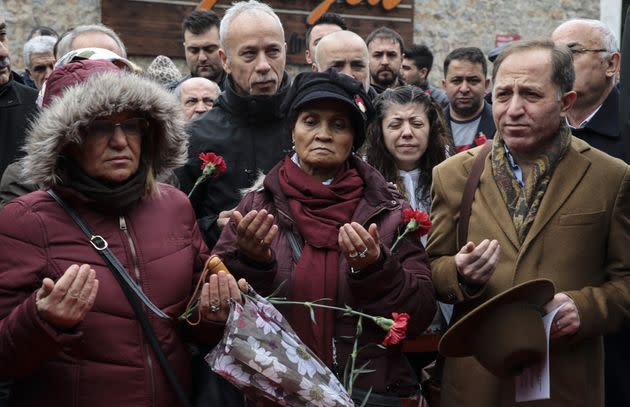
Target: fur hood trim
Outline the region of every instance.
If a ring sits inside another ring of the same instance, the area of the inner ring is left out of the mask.
[[[185,128],[185,121],[177,100],[172,94],[153,81],[132,73],[121,71],[114,71],[94,74],[84,82],[66,89],[61,97],[53,101],[50,106],[43,110],[30,131],[24,149],[27,155],[22,159],[23,177],[31,183],[48,186],[57,183],[57,162],[64,149],[71,143],[80,144],[82,140],[81,131],[94,119],[126,110],[143,112],[150,120],[151,124],[148,143],[143,141],[142,150],[142,158],[151,164],[156,178],[185,163],[188,137]]]
[[[263,172],[259,170],[257,176],[257,178],[250,187],[246,188],[240,189],[241,198],[245,197],[248,193],[253,192],[259,192],[264,190],[264,181],[266,176]]]

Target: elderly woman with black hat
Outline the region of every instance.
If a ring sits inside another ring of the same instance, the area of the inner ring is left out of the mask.
[[[402,210],[408,206],[395,188],[387,183],[380,173],[353,154],[364,142],[367,116],[372,108],[360,83],[349,77],[328,71],[323,73],[302,73],[296,77],[285,103],[295,152],[275,166],[242,200],[213,251],[221,257],[235,277],[244,277],[259,293],[268,294],[281,286],[278,295],[297,301],[311,301],[328,298],[327,304],[343,307],[347,305],[372,315],[391,317],[392,312],[404,312],[410,314],[407,335],[413,337],[429,326],[436,309],[435,296],[426,255],[418,240],[410,236],[403,239],[393,252],[388,249],[404,228]],[[311,322],[308,309],[298,306],[284,306],[281,310],[302,340],[334,371],[342,372],[352,349],[357,320],[340,312],[315,310],[316,323]],[[417,405],[417,383],[401,352],[401,345],[384,348],[371,345],[360,352],[356,367],[370,360],[369,368],[376,371],[358,376],[354,389],[373,390],[369,405]],[[358,345],[381,344],[384,330],[365,320]],[[365,393],[358,390],[352,395],[360,400]]]
[[[74,61],[53,71],[47,83],[50,102],[31,129],[22,167],[27,180],[44,188],[12,200],[0,212],[0,381],[13,380],[10,406],[124,406],[187,406],[191,383],[189,356],[184,341],[183,324],[176,319],[183,312],[209,255],[197,228],[194,213],[186,196],[175,188],[155,181],[161,174],[185,162],[186,142],[185,122],[175,98],[151,80],[120,70],[110,61]],[[241,300],[234,278],[221,272],[203,286],[201,308],[207,318],[224,322],[226,311],[209,312],[210,296],[223,302],[230,298]]]

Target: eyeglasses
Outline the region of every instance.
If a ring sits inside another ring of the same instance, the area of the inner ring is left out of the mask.
[[[593,53],[606,52],[610,52],[606,49],[596,49],[576,48],[569,48],[570,52],[574,55],[578,54]]]
[[[91,137],[101,138],[113,136],[117,127],[120,127],[127,137],[137,137],[142,135],[149,127],[149,123],[147,119],[143,118],[131,118],[118,123],[115,123],[106,119],[97,119],[92,121],[87,128],[87,135]]]

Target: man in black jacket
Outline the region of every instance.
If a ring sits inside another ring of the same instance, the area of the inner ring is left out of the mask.
[[[5,168],[19,156],[29,122],[36,114],[38,110],[36,105],[37,91],[22,84],[21,77],[11,71],[6,22],[4,16],[0,14],[0,175],[4,172]]]
[[[556,28],[552,34],[553,43],[567,45],[572,52],[576,78],[573,90],[577,93],[577,99],[567,117],[573,135],[587,141],[590,145],[627,162],[630,158],[627,154],[625,142],[620,126],[619,115],[619,101],[620,93],[616,85],[620,64],[620,57],[615,36],[611,29],[598,20],[575,19],[567,21]],[[605,402],[608,407],[630,405],[630,389],[627,384],[630,379],[630,329],[626,328],[604,337],[605,357]]]
[[[619,125],[619,92],[616,85],[620,66],[620,55],[614,33],[605,24],[597,20],[575,19],[566,22],[557,27],[552,34],[552,39],[555,43],[568,46],[573,55],[576,78],[574,89],[578,96],[576,101],[567,118],[573,134],[587,141],[590,145],[627,162],[630,158],[626,156],[624,142]]]
[[[240,200],[239,189],[249,187],[256,179],[260,171],[267,172],[291,150],[291,139],[280,106],[290,86],[288,75],[284,72],[286,61],[286,46],[283,27],[277,15],[267,5],[253,1],[236,3],[227,10],[221,22],[220,33],[221,48],[219,53],[227,74],[224,91],[212,109],[191,123],[191,133],[188,162],[178,173],[182,190],[188,193],[201,173],[200,153],[211,151],[223,157],[227,165],[227,172],[216,178],[209,179],[195,189],[191,197],[201,231],[208,246],[212,248],[218,239],[221,229]]]
[[[8,165],[20,156],[20,149],[24,141],[27,127],[29,122],[38,112],[36,103],[37,91],[23,84],[21,77],[17,74],[11,71],[8,43],[7,26],[4,15],[0,14],[0,177]],[[8,406],[8,402],[10,391],[10,382],[0,382],[0,407]]]

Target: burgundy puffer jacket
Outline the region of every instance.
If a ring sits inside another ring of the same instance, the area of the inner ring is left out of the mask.
[[[393,256],[388,249],[403,229],[402,209],[409,206],[392,185],[388,184],[379,172],[367,164],[355,158],[351,158],[351,165],[355,167],[365,182],[364,196],[359,203],[352,219],[366,227],[371,223],[377,223],[381,244],[382,262],[372,270],[364,270],[355,276],[349,273],[349,267],[344,256],[339,256],[339,273],[336,305],[343,308],[346,304],[370,314],[391,317],[391,312],[406,312],[410,314],[407,333],[409,337],[417,336],[431,323],[436,310],[436,301],[427,256],[419,241],[411,236],[402,240]],[[286,199],[279,185],[278,173],[281,162],[269,172],[261,189],[247,194],[236,209],[243,214],[255,209],[267,209],[274,217],[280,229],[271,246],[276,260],[267,268],[249,262],[235,250],[236,244],[235,224],[231,222],[225,227],[213,253],[222,257],[229,270],[237,277],[244,277],[261,295],[268,295],[284,282],[283,289],[278,296],[291,298],[290,287],[294,267],[293,254],[287,235],[288,229],[301,240]],[[365,361],[371,360],[368,369],[376,369],[373,373],[362,374],[358,378],[356,387],[367,390],[372,388],[373,393],[395,396],[409,396],[418,391],[417,382],[402,352],[400,344],[383,349],[373,346],[363,349],[359,355],[357,366],[361,366]],[[331,365],[332,370],[342,371],[352,348],[357,319],[339,314],[335,324],[335,338],[337,354],[337,367]],[[370,321],[364,321],[360,344],[380,344],[386,333]]]
[[[180,403],[164,375],[122,290],[104,261],[64,210],[46,192],[38,191],[14,200],[0,212],[0,380],[13,379],[11,406],[85,407],[107,407],[176,406]],[[122,215],[104,211],[92,202],[72,190],[57,188],[57,192],[79,212],[92,229],[109,243],[109,247],[152,301],[173,319],[168,321],[147,313],[165,353],[184,386],[190,388],[189,357],[182,338],[182,324],[176,319],[184,310],[196,280],[208,255],[196,225],[194,213],[185,195],[172,187],[160,184],[161,196],[143,199]],[[58,331],[40,318],[36,310],[35,296],[45,276],[57,281],[69,265],[86,263],[92,265],[100,284],[95,304],[82,323],[70,332]]]

